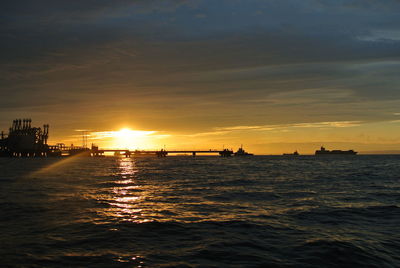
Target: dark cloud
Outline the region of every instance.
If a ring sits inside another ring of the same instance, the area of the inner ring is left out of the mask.
[[[340,9],[344,8],[355,9],[360,9],[372,11],[381,10],[395,12],[400,9],[400,0],[388,0],[384,1],[376,0],[339,0],[335,1],[323,0],[315,0],[315,3],[318,3],[320,6],[329,8]]]
[[[98,16],[117,15],[117,11],[123,14],[126,14],[122,11],[131,8],[137,8],[138,11],[170,11],[183,4],[188,2],[184,0],[170,0],[166,1],[160,0],[115,0],[111,1],[107,0],[88,0],[84,1],[50,0],[38,0],[34,1],[30,0],[22,0],[18,1],[8,1],[2,5],[2,14],[8,14],[7,18],[11,18],[15,16],[27,16],[28,18],[39,17],[53,18],[57,20],[56,16],[65,16],[57,18],[60,20],[67,20],[66,16],[73,16],[76,18],[87,19],[94,15]]]
[[[399,67],[400,47],[400,2],[392,0],[384,1],[330,1],[326,0],[290,1],[263,1],[259,0],[213,1],[209,0],[195,1],[114,1],[99,0],[95,1],[16,1],[3,4],[0,14],[0,83],[1,109],[11,114],[23,111],[49,113],[83,109],[89,114],[96,109],[103,109],[112,114],[130,113],[134,110],[154,115],[153,121],[156,126],[157,117],[175,120],[209,123],[213,120],[224,124],[241,125],[240,121],[251,121],[255,124],[263,124],[265,120],[274,122],[337,121],[339,117],[348,120],[383,120],[400,101],[399,82],[396,71]],[[152,121],[143,116],[143,122]],[[317,108],[325,112],[316,114]],[[179,105],[168,105],[173,101]],[[188,109],[192,114],[185,114]]]

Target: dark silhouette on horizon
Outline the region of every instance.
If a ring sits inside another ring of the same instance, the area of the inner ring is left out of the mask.
[[[321,150],[316,150],[315,153],[315,155],[355,155],[358,153],[353,150],[341,151],[343,150],[326,150],[322,145],[320,149]]]
[[[83,146],[67,146],[63,143],[59,143],[55,145],[47,145],[49,134],[49,124],[43,125],[43,129],[39,127],[31,127],[32,119],[15,119],[7,134],[1,131],[0,148],[0,156],[7,157],[50,157],[73,156],[85,156],[104,157],[106,152],[111,152],[115,155],[119,155],[127,157],[136,156],[154,155],[158,157],[165,157],[170,154],[189,154],[194,157],[198,154],[216,154],[222,157],[241,156],[245,156],[254,155],[247,152],[241,147],[235,152],[229,149],[217,150],[168,150],[164,149],[158,150],[140,150],[118,149],[101,149],[92,143],[91,149],[87,147],[87,138],[83,137]]]
[[[8,136],[3,131],[1,132],[0,147],[0,156],[21,157],[41,157],[57,155],[61,155],[57,147],[55,146],[49,146],[47,142],[49,135],[49,125],[44,123],[43,128],[37,127],[32,127],[31,122],[32,124],[32,119],[17,119],[13,121],[12,125],[9,129]]]

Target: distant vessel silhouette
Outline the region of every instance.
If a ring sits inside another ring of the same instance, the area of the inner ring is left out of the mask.
[[[355,155],[358,153],[353,150],[341,151],[343,150],[326,150],[322,145],[320,149],[321,150],[316,150],[315,153],[315,155]]]
[[[298,156],[299,154],[297,150],[293,153],[285,153],[282,155],[287,156]]]
[[[243,146],[241,146],[238,150],[238,151],[234,153],[234,156],[253,156],[253,154],[251,153],[246,152],[243,148]]]

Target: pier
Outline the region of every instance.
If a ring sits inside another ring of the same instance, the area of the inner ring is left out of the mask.
[[[83,146],[67,146],[63,143],[59,143],[55,145],[48,145],[47,142],[49,135],[49,124],[43,125],[43,128],[31,126],[32,119],[15,119],[7,134],[2,131],[0,138],[0,156],[7,157],[45,157],[76,156],[101,157],[108,153],[112,153],[126,157],[149,156],[165,157],[172,154],[183,154],[195,157],[198,155],[217,155],[224,157],[247,155],[252,155],[247,153],[241,148],[236,153],[229,149],[215,150],[211,149],[207,150],[168,150],[164,149],[158,150],[141,150],[119,149],[108,148],[104,149],[92,144],[91,148],[87,148],[87,139],[84,140]]]
[[[91,150],[90,148],[90,153],[94,156],[103,156],[106,152],[110,152],[116,154],[120,154],[126,157],[139,156],[153,155],[159,157],[165,157],[172,154],[181,154],[190,155],[194,157],[199,154],[212,154],[219,155],[223,157],[230,157],[235,153],[231,150],[226,149],[222,150],[167,150],[163,149],[159,150],[139,150],[117,149],[100,149],[93,145]]]

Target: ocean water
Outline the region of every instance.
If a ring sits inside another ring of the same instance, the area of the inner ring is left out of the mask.
[[[303,267],[400,267],[400,156],[355,156],[318,157],[310,156],[291,157],[265,156],[222,158],[218,157],[114,158],[17,159],[0,158],[0,267]]]

